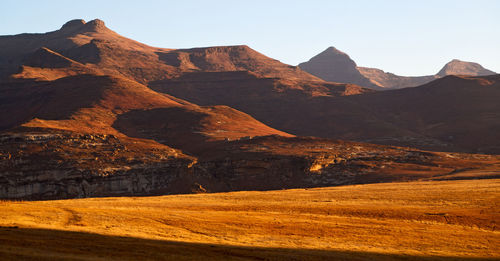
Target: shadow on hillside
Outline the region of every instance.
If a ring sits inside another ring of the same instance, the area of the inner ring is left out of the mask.
[[[89,233],[42,229],[31,229],[12,227],[0,227],[0,260],[97,260],[220,260],[456,260],[461,258],[454,257],[429,257],[383,254],[364,252],[325,250],[244,247],[224,245],[189,243],[145,239],[130,237],[108,236]],[[462,258],[464,260],[489,260],[478,258]]]

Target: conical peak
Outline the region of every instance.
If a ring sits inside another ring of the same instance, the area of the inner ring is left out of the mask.
[[[356,65],[354,61],[345,53],[339,50],[332,46],[327,48],[327,49],[315,56],[310,59],[309,62],[315,61],[317,62],[321,61],[323,63],[333,64],[337,64],[338,65],[339,63],[349,67],[356,67]]]
[[[331,46],[326,49],[326,50],[321,53],[326,54],[335,54],[346,55],[345,53],[332,46]]]

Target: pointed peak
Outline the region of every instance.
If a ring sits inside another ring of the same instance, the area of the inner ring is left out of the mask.
[[[345,53],[332,46],[331,46],[326,49],[320,53],[310,59],[309,61],[317,60],[318,59],[324,59],[331,60],[329,59],[351,61],[348,63],[354,63],[350,57]]]
[[[329,47],[324,51],[340,51],[338,49],[333,46],[331,46]]]
[[[330,53],[339,54],[346,55],[345,53],[336,48],[332,46],[329,47],[321,53],[326,53],[324,54]]]

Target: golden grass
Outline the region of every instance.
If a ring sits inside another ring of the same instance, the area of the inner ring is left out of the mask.
[[[75,233],[68,237],[77,241],[84,237],[103,237],[95,240],[101,245],[109,244],[113,246],[107,253],[126,253],[128,249],[117,243],[116,236],[135,238],[135,246],[151,247],[152,242],[172,241],[190,243],[188,249],[208,247],[197,243],[214,244],[220,246],[278,249],[283,248],[304,251],[321,251],[312,253],[284,251],[284,257],[339,256],[339,253],[365,253],[386,259],[391,255],[422,257],[471,257],[500,258],[500,233],[498,229],[500,197],[500,179],[483,180],[397,183],[346,186],[340,187],[259,192],[242,192],[144,197],[100,198],[29,202],[0,202],[0,240],[0,253],[15,253],[12,249],[37,251],[37,247],[19,246],[15,231],[19,231],[19,236],[32,237],[64,231],[75,231],[93,234]],[[226,249],[216,252],[229,254],[234,253]],[[269,257],[269,251],[257,251]],[[252,251],[255,258],[260,256]]]

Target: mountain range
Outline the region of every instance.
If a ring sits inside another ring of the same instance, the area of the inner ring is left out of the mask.
[[[484,76],[497,74],[494,72],[483,68],[480,64],[462,61],[455,59],[446,64],[437,74],[424,76],[400,76],[376,68],[360,67],[345,53],[333,47],[329,47],[324,51],[310,59],[309,61],[299,64],[300,68],[326,81],[339,82],[356,84],[361,86],[378,90],[396,89],[408,87],[413,87],[421,85],[442,77],[450,75],[475,76]]]
[[[498,173],[482,169],[496,169],[500,161],[500,107],[500,76],[446,76],[418,87],[380,92],[358,84],[331,82],[309,73],[296,66],[287,65],[261,54],[247,46],[224,46],[184,49],[172,49],[152,47],[122,36],[108,28],[102,20],[91,21],[71,20],[55,31],[39,34],[23,34],[0,37],[0,198],[44,199],[118,195],[144,195],[245,190],[261,190],[438,178],[443,179],[463,178],[463,171],[477,170],[482,174],[468,178],[494,177]],[[346,74],[361,75],[357,70],[345,70]],[[444,73],[462,68],[450,66]]]

